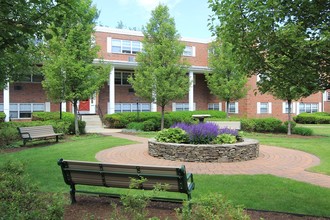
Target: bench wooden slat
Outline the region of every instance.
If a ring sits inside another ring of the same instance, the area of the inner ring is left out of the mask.
[[[58,141],[58,137],[64,134],[60,133],[55,133],[52,125],[45,125],[43,126],[25,127],[19,127],[17,128],[23,141],[24,145],[25,145],[28,140],[38,139],[49,138],[56,138],[56,141]]]
[[[92,162],[76,161],[59,159],[58,163],[61,167],[65,183],[71,186],[71,199],[73,204],[75,200],[76,185],[84,185],[99,186],[119,188],[129,188],[132,178],[139,179],[143,177],[148,180],[141,185],[140,189],[153,190],[156,184],[166,184],[170,187],[166,191],[185,193],[190,201],[191,196],[191,192],[194,188],[193,178],[192,174],[186,174],[185,167],[155,166],[144,166],[129,164],[116,164]]]

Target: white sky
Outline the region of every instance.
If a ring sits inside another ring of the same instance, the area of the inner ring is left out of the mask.
[[[151,15],[151,11],[160,3],[167,5],[169,8],[171,17],[174,17],[176,24],[176,28],[181,36],[185,37],[203,39],[210,39],[211,34],[207,26],[208,18],[212,11],[208,7],[207,0],[93,0],[93,2],[97,7],[100,12],[100,15],[98,19],[98,24],[115,28],[120,20],[128,27],[135,27],[141,29],[149,20]]]

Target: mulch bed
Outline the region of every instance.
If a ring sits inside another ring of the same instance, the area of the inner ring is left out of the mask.
[[[114,211],[111,205],[112,203],[116,204],[118,208],[123,208],[118,198],[114,198],[93,196],[77,195],[77,203],[72,205],[66,205],[65,210],[64,220],[73,220],[96,219],[110,219],[111,215]],[[260,218],[274,220],[329,220],[330,218],[317,217],[311,216],[298,215],[285,213],[265,211],[247,210],[246,213],[250,216],[252,220],[259,220]],[[151,202],[147,209],[148,209],[149,217],[157,217],[163,219],[176,220],[176,214],[175,209],[180,208],[182,205],[178,203],[164,202]]]

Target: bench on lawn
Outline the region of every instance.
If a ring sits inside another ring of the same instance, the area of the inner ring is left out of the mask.
[[[18,130],[20,135],[23,140],[23,144],[25,145],[27,141],[35,139],[43,139],[56,138],[56,142],[58,142],[58,137],[64,134],[60,133],[55,133],[52,125],[46,125],[44,126],[25,127],[17,127]]]
[[[208,121],[209,123],[213,123],[217,125],[218,125],[219,128],[224,128],[226,127],[232,129],[240,130],[241,128],[241,122],[239,121]]]
[[[194,188],[193,176],[191,173],[187,173],[184,164],[180,167],[160,166],[131,165],[129,164],[116,164],[96,162],[77,161],[60,159],[57,164],[62,167],[61,168],[65,183],[70,186],[71,190],[70,189],[71,202],[76,204],[75,194],[76,192],[81,193],[88,193],[95,194],[118,197],[118,194],[114,194],[86,191],[76,190],[76,185],[81,185],[98,186],[118,188],[129,188],[131,182],[131,178],[138,179],[144,178],[147,180],[139,185],[138,189],[145,190],[153,190],[156,184],[165,184],[169,187],[165,191],[183,193],[187,194],[188,202],[191,198],[191,193]],[[184,199],[152,197],[152,199],[164,201],[181,201]]]

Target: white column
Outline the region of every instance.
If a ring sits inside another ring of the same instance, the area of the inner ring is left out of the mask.
[[[190,71],[189,74],[189,80],[190,84],[189,91],[189,111],[194,111],[194,75],[192,71]]]
[[[62,112],[66,112],[66,102],[62,102],[61,105]]]
[[[9,84],[8,82],[4,90],[3,91],[4,112],[6,115],[5,121],[8,122],[10,117],[10,103],[9,90],[10,86],[9,88]]]
[[[114,114],[115,112],[115,72],[114,67],[112,67],[109,75],[109,105],[108,114]]]
[[[151,112],[157,112],[157,105],[154,101],[152,104],[151,102]]]

